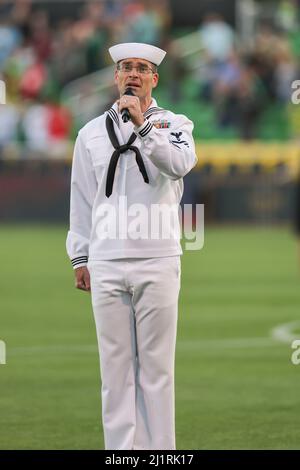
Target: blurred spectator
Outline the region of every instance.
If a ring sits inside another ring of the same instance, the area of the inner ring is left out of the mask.
[[[203,45],[206,57],[208,61],[220,63],[226,61],[233,49],[235,37],[234,32],[230,25],[225,22],[221,15],[214,13],[209,13],[204,18],[200,31],[201,44]]]
[[[293,81],[299,77],[299,72],[296,61],[291,52],[289,45],[283,45],[277,48],[274,63],[274,89],[276,97],[279,102],[286,104],[290,102],[291,96],[291,86]]]
[[[44,97],[34,101],[27,101],[25,107],[21,126],[28,159],[29,158],[48,156],[61,158],[65,155],[69,145],[69,138],[72,122],[69,111],[53,98]]]
[[[170,24],[170,15],[168,5],[168,0],[151,0],[133,0],[133,1],[122,4],[122,11],[121,15],[115,15],[110,23],[111,37],[111,43],[126,42],[143,42],[153,44],[160,45],[164,39],[164,35]]]
[[[17,98],[19,92],[19,88],[20,82],[26,71],[32,67],[36,62],[36,56],[30,40],[30,33],[28,27],[24,26],[22,32],[22,40],[18,47],[15,49],[7,60],[4,65],[4,70],[6,74],[9,81],[9,88],[16,98]]]
[[[219,72],[217,78],[215,79],[213,91],[213,99],[216,111],[217,122],[220,127],[225,127],[235,125],[238,119],[237,113],[238,113],[237,105],[238,101],[237,92],[241,81],[242,71],[242,67],[239,56],[236,51],[232,51],[228,57],[228,61],[223,63],[219,68]]]
[[[5,62],[20,43],[22,38],[21,39],[21,34],[19,30],[12,24],[10,24],[9,20],[4,17],[0,17],[0,70],[4,70],[3,69]]]
[[[258,122],[266,103],[266,92],[263,84],[257,73],[257,62],[254,57],[250,57],[245,59],[243,68],[242,68],[237,90],[237,125],[241,138],[247,140],[253,139],[257,137],[257,126]]]
[[[47,114],[47,110],[44,104],[40,101],[36,100],[33,102],[28,102],[24,111],[22,122],[22,129],[26,146],[27,149],[31,152],[30,156],[34,156],[35,152],[40,153],[46,153],[49,148],[48,129]]]
[[[277,63],[277,55],[279,52],[288,51],[291,47],[287,36],[274,27],[270,22],[262,22],[256,35],[253,53],[257,63],[257,71],[264,85],[270,99],[276,98],[275,85],[275,70]]]
[[[30,17],[31,43],[38,61],[46,61],[50,58],[52,51],[52,33],[49,26],[49,21],[48,16],[46,11],[37,11]]]
[[[219,78],[222,68],[229,58],[234,48],[235,39],[233,29],[223,19],[221,15],[214,13],[210,13],[204,17],[203,23],[199,30],[200,34],[201,45],[203,46],[203,64],[201,68],[201,76],[200,97],[208,101],[211,101],[213,97],[213,90],[216,80]]]
[[[64,107],[58,103],[52,102],[48,102],[46,107],[47,111],[48,131],[48,136],[50,148],[50,156],[55,157],[63,158],[67,153],[69,146],[69,139],[72,123],[70,112]]]
[[[6,5],[6,11],[7,17],[9,17],[12,23],[21,29],[24,25],[28,23],[30,16],[32,12],[32,0],[15,0],[13,1],[4,2],[4,5],[0,8],[4,8],[5,3]],[[0,13],[1,16],[1,10]]]
[[[18,128],[20,117],[20,113],[17,105],[8,102],[4,105],[0,105],[0,160],[3,156],[2,153],[5,148],[11,145],[12,142],[16,142],[18,139]]]
[[[86,59],[87,73],[91,73],[100,69],[106,65],[106,44],[108,43],[109,35],[109,21],[104,2],[90,2],[87,7],[87,14],[90,18],[93,24],[93,33],[86,39]]]
[[[50,65],[52,76],[56,77],[59,84],[62,87],[70,81],[78,78],[87,73],[86,57],[85,52],[85,34],[81,33],[78,25],[74,25],[72,21],[67,19],[64,19],[59,22],[53,44],[53,54],[51,58]]]
[[[162,23],[158,12],[155,7],[155,2],[145,0],[143,1],[136,1],[129,4],[124,8],[124,27],[122,37],[122,42],[141,42],[155,45],[159,45],[161,41],[162,31]]]
[[[39,95],[46,80],[47,74],[45,67],[43,63],[39,63],[37,62],[28,67],[23,76],[20,80],[19,89],[22,97],[27,98],[37,98]]]
[[[176,43],[175,47],[170,40],[167,44],[165,41],[164,47],[166,48],[168,55],[168,60],[166,64],[164,64],[165,70],[167,73],[168,80],[166,84],[169,94],[170,99],[172,103],[176,103],[182,100],[184,96],[183,93],[183,83],[185,78],[188,74],[186,66],[184,62],[181,57],[179,47]]]
[[[297,19],[298,21],[297,14],[298,16],[297,1],[295,0],[281,0],[278,5],[276,17],[277,17],[277,22],[281,28],[282,28],[286,31],[294,31],[297,27]]]
[[[219,70],[219,75],[214,87],[214,100],[217,122],[220,127],[236,126],[239,131],[240,137],[247,140],[257,137],[257,127],[258,121],[266,103],[266,94],[262,82],[257,73],[257,62],[255,57],[248,57],[242,60],[236,52],[232,52],[228,60]]]

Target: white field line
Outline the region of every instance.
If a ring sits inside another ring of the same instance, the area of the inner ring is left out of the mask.
[[[276,340],[282,342],[291,344],[295,339],[300,339],[300,333],[297,334],[293,332],[295,329],[300,328],[300,320],[296,320],[298,321],[295,321],[284,324],[279,325],[275,327],[271,330],[271,337]]]
[[[293,333],[293,330],[300,327],[300,321],[296,321],[276,326],[271,331],[269,337],[237,338],[196,340],[177,340],[177,349],[180,351],[196,351],[200,349],[237,349],[267,347],[271,347],[278,346],[278,342],[291,344],[293,340],[300,339],[300,334],[297,335]],[[96,344],[92,345],[91,344],[85,345],[78,344],[66,345],[54,345],[45,346],[39,345],[35,346],[13,347],[11,348],[7,347],[7,355],[12,356],[46,354],[56,355],[65,354],[91,354],[97,353],[98,349]]]
[[[278,343],[271,338],[265,337],[256,337],[252,338],[230,338],[224,339],[196,340],[192,341],[190,340],[178,341],[177,345],[178,349],[186,350],[209,349],[215,349],[219,348],[224,349],[247,348],[264,347],[274,346]]]
[[[196,351],[200,349],[214,349],[218,348],[225,349],[234,349],[236,348],[241,349],[245,348],[266,347],[279,345],[277,341],[271,338],[259,337],[254,338],[231,338],[219,340],[214,339],[208,340],[187,340],[177,341],[177,349],[180,351]],[[7,356],[15,356],[43,354],[59,355],[62,354],[93,354],[98,352],[97,345],[76,345],[71,345],[36,346],[18,347],[7,348]]]

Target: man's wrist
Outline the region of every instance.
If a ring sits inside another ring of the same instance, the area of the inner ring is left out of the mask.
[[[145,122],[145,119],[143,115],[139,118],[138,118],[135,124],[136,127],[138,128],[142,126]]]
[[[146,138],[150,132],[153,126],[152,123],[145,119],[141,126],[135,126],[134,131],[138,136],[142,139]]]
[[[82,255],[84,256],[79,256],[75,258],[71,259],[71,264],[72,262],[73,269],[76,269],[80,267],[86,266],[88,262],[88,256]]]

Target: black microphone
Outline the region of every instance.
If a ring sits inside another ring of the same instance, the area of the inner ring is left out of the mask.
[[[124,123],[128,122],[131,118],[129,111],[127,108],[124,108],[121,113],[122,119]],[[135,96],[131,88],[127,88],[124,93],[124,95],[131,96]]]

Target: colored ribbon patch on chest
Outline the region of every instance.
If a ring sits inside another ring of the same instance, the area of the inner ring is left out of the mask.
[[[157,121],[152,121],[153,126],[158,129],[163,129],[170,128],[171,126],[171,122],[166,120],[155,120]]]

